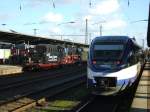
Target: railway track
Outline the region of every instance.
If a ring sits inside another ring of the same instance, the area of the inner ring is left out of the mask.
[[[14,83],[14,84],[3,87],[1,87],[0,98],[0,104],[8,100],[15,99],[13,98],[18,98],[22,96],[24,96],[33,92],[36,91],[43,89],[45,89],[48,85],[48,87],[51,86],[55,85],[55,83],[62,81],[66,79],[73,78],[77,75],[75,74],[79,74],[79,77],[82,72],[82,70],[78,70],[74,72],[70,71],[62,73],[64,75],[56,74],[52,76],[54,77],[49,76],[45,77],[40,78],[42,77],[32,80],[26,81],[22,81],[18,83]]]
[[[6,76],[0,76],[0,86],[3,87],[8,85],[12,85],[16,83],[19,83],[25,81],[32,80],[38,78],[46,77],[49,76],[49,77],[54,75],[56,74],[60,74],[68,71],[68,69],[70,70],[74,70],[79,69],[78,65],[77,67],[69,67],[61,69],[54,70],[40,71],[35,72],[29,71],[31,72],[26,72],[19,74],[18,74],[11,76],[12,75]],[[82,69],[86,67],[84,66],[82,67],[79,68]]]
[[[4,112],[17,112],[23,110],[32,106],[34,106],[38,103],[42,102],[43,101],[48,97],[52,96],[67,89],[80,84],[84,82],[85,82],[85,74],[81,74],[83,75],[75,75],[72,77],[66,78],[58,81],[58,80],[54,83],[53,83],[50,85],[44,88],[39,89],[39,90],[37,89],[36,91],[32,91],[31,93],[31,91],[23,95],[19,96],[18,97],[7,100],[5,98],[5,101],[1,102],[0,105],[0,110],[2,110]]]
[[[67,74],[69,74],[70,75],[74,69],[69,69],[71,70],[67,71],[66,70],[53,73],[54,74],[49,73],[40,75],[38,76],[34,76],[36,75],[29,77],[31,78],[21,79],[22,80],[18,79],[17,81],[10,82],[12,83],[6,83],[5,85],[5,83],[2,85],[0,85],[1,86],[0,91],[6,91],[7,89],[20,87],[34,83],[46,80],[52,80],[56,78],[63,77]],[[75,71],[76,73],[84,71],[84,68],[81,68]]]
[[[130,111],[128,110],[130,107],[131,101],[132,103],[133,93],[130,94],[128,93],[125,94],[118,95],[112,96],[93,96],[88,99],[90,100],[88,100],[84,103],[77,109],[72,112],[126,112]]]
[[[92,96],[94,97],[89,100],[82,106],[80,108],[75,111],[78,112],[117,112],[115,111],[117,106],[117,105],[119,101],[119,98],[112,96],[107,97],[109,96],[106,97],[102,96]]]

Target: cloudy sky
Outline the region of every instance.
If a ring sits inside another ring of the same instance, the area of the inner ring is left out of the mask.
[[[88,28],[89,40],[95,37],[100,35],[100,26],[102,26],[102,35],[128,35],[131,37],[135,37],[141,46],[144,38],[145,40],[145,48],[146,46],[146,39],[147,21],[137,21],[140,20],[144,20],[148,19],[148,8],[150,0],[6,0],[0,3],[0,30],[5,31],[10,31],[10,29],[15,31],[21,33],[32,35],[35,34],[33,29],[37,29],[36,34],[39,36],[45,36],[50,38],[61,39],[61,38],[65,39],[69,39],[74,41],[83,43],[85,41],[85,37],[81,35],[85,35],[85,19],[88,19]],[[78,36],[56,36],[54,35],[80,35]]]

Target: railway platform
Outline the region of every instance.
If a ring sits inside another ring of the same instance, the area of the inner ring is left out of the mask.
[[[130,112],[150,112],[150,61],[146,63],[141,77],[136,91],[131,107]]]
[[[22,72],[22,68],[23,67],[19,66],[5,65],[0,65],[0,76],[13,74],[20,73]]]

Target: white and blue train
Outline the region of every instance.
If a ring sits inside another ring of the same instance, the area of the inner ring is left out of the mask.
[[[135,39],[130,38],[127,36],[101,36],[93,39],[90,46],[89,50],[88,59],[87,78],[87,86],[88,88],[92,88],[92,93],[98,95],[112,95],[124,90],[132,86],[138,77],[142,65],[141,62],[142,58],[141,57],[141,47],[136,43]]]

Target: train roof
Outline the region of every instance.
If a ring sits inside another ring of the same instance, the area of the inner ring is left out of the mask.
[[[94,41],[98,40],[105,41],[126,41],[130,38],[127,36],[98,36],[100,37],[96,37],[94,40]]]
[[[134,46],[140,49],[142,48],[142,47],[138,45],[135,39],[136,38],[131,38],[128,36],[98,36],[100,37],[96,37],[93,41],[94,42],[99,40],[100,41],[111,41],[124,42],[125,43],[130,40]]]

